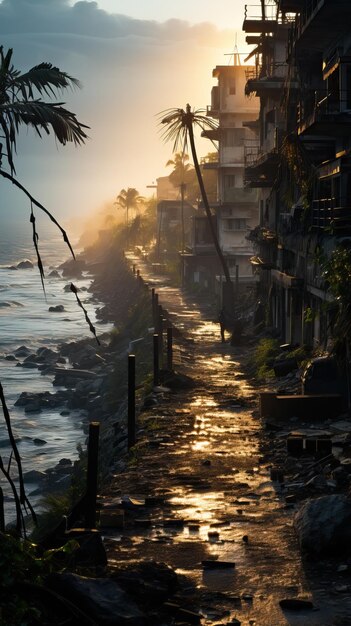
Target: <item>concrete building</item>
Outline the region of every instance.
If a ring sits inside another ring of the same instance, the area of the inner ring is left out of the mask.
[[[246,154],[245,185],[259,190],[260,224],[250,235],[256,246],[256,263],[260,270],[262,298],[268,303],[267,312],[270,321],[280,332],[284,342],[326,346],[332,327],[335,310],[331,305],[332,297],[323,277],[323,260],[328,259],[340,243],[346,241],[351,236],[351,171],[350,167],[351,129],[351,35],[348,27],[351,15],[351,3],[346,0],[278,0],[275,6],[270,4],[257,15],[257,7],[246,6],[243,28],[248,35],[247,41],[256,45],[256,75],[247,79],[246,92],[257,96],[260,102],[259,127],[259,143],[255,152]]]

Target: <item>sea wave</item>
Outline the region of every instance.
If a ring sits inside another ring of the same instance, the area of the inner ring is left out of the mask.
[[[21,303],[16,301],[0,301],[0,309],[5,309],[14,308],[23,307],[25,306]]]

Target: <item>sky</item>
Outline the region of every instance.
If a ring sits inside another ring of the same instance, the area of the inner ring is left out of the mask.
[[[153,190],[146,187],[171,171],[164,166],[172,156],[172,146],[162,141],[157,115],[168,108],[184,108],[188,101],[194,108],[205,108],[210,102],[211,87],[217,83],[212,77],[213,66],[229,64],[236,38],[239,50],[247,53],[244,35],[241,31],[245,2],[241,0],[219,0],[208,3],[198,0],[99,0],[95,2],[80,0],[1,0],[0,5],[0,44],[14,49],[13,64],[23,72],[40,62],[47,61],[81,80],[82,89],[61,94],[60,101],[77,114],[78,119],[89,126],[89,140],[84,147],[57,146],[52,136],[41,141],[28,129],[21,130],[16,161],[17,177],[33,195],[59,218],[87,214],[115,198],[123,187],[136,187],[142,195],[151,195]],[[28,215],[28,202],[21,193],[2,180],[0,202],[1,224],[7,215],[17,216]],[[201,139],[198,150],[204,154],[211,149],[211,144]]]

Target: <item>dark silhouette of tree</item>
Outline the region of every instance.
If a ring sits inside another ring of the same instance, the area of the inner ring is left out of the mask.
[[[192,111],[190,105],[186,104],[186,109],[170,109],[161,113],[161,123],[166,125],[166,129],[163,134],[164,140],[170,140],[174,142],[173,149],[173,154],[181,147],[184,154],[189,143],[203,203],[214,245],[223,270],[224,275],[227,283],[232,283],[227,263],[220,247],[216,231],[213,223],[212,216],[197,155],[194,134],[194,128],[198,127],[203,131],[207,129],[217,129],[217,123],[213,120],[203,115],[204,110],[196,110]]]
[[[17,137],[21,126],[31,127],[41,138],[43,133],[48,135],[52,132],[56,140],[63,145],[69,142],[79,145],[84,143],[87,138],[85,131],[88,127],[78,121],[75,114],[63,107],[63,102],[45,102],[41,96],[55,97],[56,93],[69,88],[81,86],[79,81],[49,63],[42,63],[32,68],[27,73],[22,73],[14,68],[12,61],[13,49],[4,52],[3,46],[0,46],[0,176],[8,180],[23,192],[29,199],[31,203],[31,220],[33,231],[33,240],[37,255],[39,268],[42,280],[44,275],[38,248],[38,238],[33,210],[34,205],[44,212],[59,229],[73,256],[74,254],[65,231],[50,212],[30,194],[28,190],[15,178],[15,171],[14,157],[16,153]]]
[[[122,189],[116,199],[115,205],[125,210],[126,212],[126,223],[127,229],[129,222],[129,212],[132,208],[137,213],[144,201],[144,197],[139,195],[138,189],[128,187],[127,189]]]
[[[33,235],[33,240],[42,282],[44,289],[44,271],[38,247],[39,236],[36,229],[33,205],[41,209],[60,230],[73,255],[73,251],[66,233],[51,213],[39,202],[31,194],[15,177],[15,168],[14,159],[16,152],[17,137],[21,126],[31,127],[41,137],[52,132],[56,140],[63,145],[69,142],[79,145],[84,143],[87,138],[85,131],[88,127],[79,122],[74,114],[63,107],[63,103],[43,101],[42,96],[53,97],[62,90],[80,85],[78,81],[49,63],[42,63],[25,73],[16,70],[12,64],[12,48],[5,53],[0,45],[0,176],[9,181],[22,191],[29,198],[31,205],[31,220]],[[21,461],[16,442],[12,431],[10,415],[7,407],[3,389],[0,382],[0,402],[5,420],[12,451],[9,463],[5,466],[0,455],[0,472],[6,477],[14,496],[16,511],[16,530],[19,535],[26,535],[24,514],[30,512],[35,521],[35,514],[25,493]],[[15,461],[19,478],[19,493],[10,473],[12,457]],[[4,530],[3,510],[1,504],[0,519],[1,530]],[[92,326],[83,306],[88,325]],[[2,489],[0,495],[2,500]],[[75,287],[71,290],[75,292]]]

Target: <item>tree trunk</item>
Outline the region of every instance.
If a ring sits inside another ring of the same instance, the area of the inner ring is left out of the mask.
[[[200,189],[201,195],[209,225],[214,245],[222,267],[226,282],[232,283],[227,263],[221,250],[216,232],[213,223],[212,217],[206,192],[203,181],[201,170],[198,162],[194,138],[193,127],[191,123],[187,124],[189,138],[192,154],[195,169]]]

